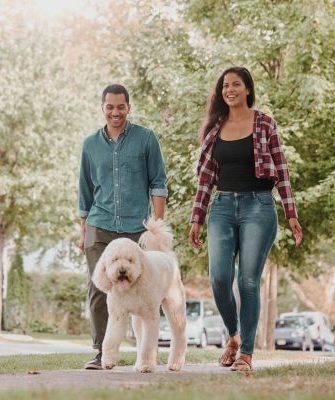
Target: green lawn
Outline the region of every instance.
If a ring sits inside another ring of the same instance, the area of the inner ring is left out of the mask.
[[[94,354],[83,353],[73,354],[75,353],[58,354],[34,355],[0,356],[0,374],[8,373],[23,372],[30,370],[38,370],[73,369],[81,369],[86,361],[91,358]],[[214,349],[190,349],[187,353],[186,362],[190,363],[211,362],[216,362],[222,351]],[[119,365],[132,365],[135,363],[136,355],[135,351],[133,352],[122,352],[119,362]],[[168,352],[159,352],[158,357],[158,363],[167,363]]]
[[[105,399],[144,400],[209,400],[270,400],[334,400],[335,386],[334,382],[335,370],[335,361],[330,361],[324,364],[274,368],[276,369],[256,370],[249,378],[239,373],[234,374],[190,375],[190,377],[167,383],[163,382],[137,388],[129,387],[103,389],[51,390],[44,389],[36,390],[10,390],[0,391],[0,400],[61,400],[65,399],[96,400]],[[81,369],[91,355],[86,353],[79,354],[60,354],[0,356],[0,374],[34,371],[69,369]],[[201,349],[190,347],[187,352],[186,363],[195,363],[216,362],[223,350],[214,348]],[[254,359],[281,359],[314,358],[320,355],[320,352],[268,351],[256,351]],[[122,352],[119,365],[134,365],[136,355],[135,352]],[[168,352],[158,352],[158,363],[167,363]]]
[[[24,372],[30,370],[38,370],[71,369],[81,369],[87,360],[94,356],[95,352],[91,354],[87,353],[68,353],[62,354],[58,353],[54,354],[36,355],[37,354],[29,355],[0,356],[0,374],[20,372]],[[198,349],[194,347],[189,347],[186,356],[186,363],[197,363],[216,362],[222,353],[222,349],[211,348],[205,349]],[[256,351],[254,357],[259,360],[274,359],[282,359],[313,358],[321,354],[318,352],[314,352],[276,351]],[[122,352],[120,358],[119,365],[133,365],[135,362],[136,354],[134,348],[134,352]],[[167,363],[168,354],[165,352],[158,352],[158,363]]]

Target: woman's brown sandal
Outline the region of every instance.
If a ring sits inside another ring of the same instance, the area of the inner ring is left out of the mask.
[[[234,371],[249,372],[252,370],[252,366],[251,362],[247,361],[247,360],[245,357],[241,356],[232,364],[231,370]]]
[[[236,355],[239,349],[239,345],[236,343],[230,343],[226,345],[224,352],[219,359],[219,364],[223,367],[229,367],[231,366],[235,363],[236,359]]]

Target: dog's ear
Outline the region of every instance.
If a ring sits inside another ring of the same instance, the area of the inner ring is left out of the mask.
[[[94,272],[92,276],[92,280],[95,286],[101,291],[105,293],[109,292],[112,288],[112,283],[108,278],[106,272],[106,258],[105,254],[102,254],[96,265]]]
[[[142,273],[143,273],[148,270],[147,263],[148,262],[144,251],[139,247],[138,250],[139,261],[140,261]]]

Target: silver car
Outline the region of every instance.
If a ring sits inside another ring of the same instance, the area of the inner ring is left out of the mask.
[[[190,299],[186,301],[187,329],[188,345],[195,345],[198,347],[205,347],[208,345],[215,345],[219,347],[223,347],[227,341],[228,333],[216,306],[212,300],[206,299]],[[171,333],[169,324],[164,315],[161,311],[160,329],[159,334],[159,345],[169,345],[171,340]]]
[[[281,317],[276,321],[275,336],[275,349],[295,349],[305,351],[308,349],[312,351],[314,348],[312,338],[310,332],[308,328],[308,322],[306,317],[300,315],[298,316],[289,316]]]
[[[303,316],[308,319],[307,320],[309,330],[313,341],[314,349],[324,351],[335,351],[335,339],[334,334],[332,330],[328,316],[321,312],[308,311],[296,312],[298,313],[293,312],[283,313],[279,316],[284,318],[288,317]]]

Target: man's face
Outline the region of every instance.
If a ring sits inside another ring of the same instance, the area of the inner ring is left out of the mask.
[[[130,110],[130,104],[126,102],[125,94],[117,94],[107,93],[104,103],[102,105],[102,109],[107,122],[107,125],[113,128],[121,128],[126,124],[127,116]]]

